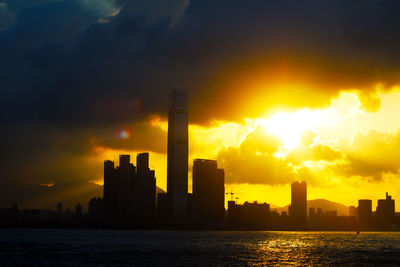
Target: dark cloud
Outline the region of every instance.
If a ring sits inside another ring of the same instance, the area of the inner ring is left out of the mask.
[[[115,127],[111,128],[98,129],[98,134],[94,141],[94,145],[119,150],[125,150],[150,151],[160,153],[165,153],[167,148],[167,132],[161,128],[153,125],[147,121],[132,124],[122,125],[116,125]],[[120,136],[124,134],[127,136]]]
[[[15,26],[0,35],[3,44],[0,50],[6,60],[1,63],[3,107],[0,113],[2,120],[43,120],[55,123],[110,123],[142,119],[124,100],[139,98],[143,99],[143,113],[165,113],[168,91],[175,88],[184,88],[191,91],[191,119],[196,123],[216,117],[235,120],[240,116],[254,116],[266,107],[255,108],[248,104],[252,100],[265,96],[267,106],[276,104],[289,105],[319,105],[325,103],[341,88],[369,88],[376,82],[391,84],[398,82],[399,61],[397,57],[399,21],[397,14],[399,4],[395,1],[308,1],[300,3],[292,0],[278,1],[190,1],[179,0],[167,2],[161,1],[42,1],[32,6],[20,1],[9,10],[17,10]],[[270,81],[309,84],[309,88],[276,91]],[[97,23],[107,13],[120,8],[120,14],[107,19],[108,23]],[[125,105],[126,116],[112,105],[107,105],[108,101]],[[288,93],[301,96],[304,101],[287,97]],[[207,111],[201,108],[209,102]]]

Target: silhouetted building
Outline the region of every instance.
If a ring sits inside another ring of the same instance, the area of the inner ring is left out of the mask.
[[[234,216],[234,210],[236,203],[235,201],[231,200],[232,201],[228,201],[228,222],[232,223]]]
[[[120,166],[114,169],[114,162],[110,161],[105,161],[104,166],[104,190],[103,207],[105,222],[113,224],[142,224],[154,221],[156,212],[156,185],[155,172],[149,169],[149,153],[142,153],[137,156],[137,163],[138,167],[137,172],[135,166],[131,164],[129,155],[120,155]]]
[[[217,169],[216,172],[216,182],[215,186],[216,196],[216,200],[215,204],[216,208],[216,219],[219,221],[224,221],[225,219],[225,185],[224,187],[225,181],[225,174],[224,169]]]
[[[387,192],[386,193],[386,199],[379,199],[376,211],[376,218],[379,225],[383,227],[387,227],[391,225],[394,221],[395,217],[395,202]]]
[[[188,115],[187,106],[188,108],[187,91],[175,90],[170,93],[169,106],[168,133],[167,164],[167,195],[171,198],[172,210],[173,215],[177,217],[185,217],[187,209],[188,177]]]
[[[103,213],[105,220],[109,222],[116,221],[118,216],[118,179],[116,174],[116,170],[114,167],[114,162],[108,160],[104,162],[104,174],[103,197]]]
[[[260,204],[256,202],[252,203],[246,202],[242,205],[237,204],[233,201],[228,201],[228,225],[232,227],[246,228],[265,229],[269,226],[270,210],[270,206],[266,203]]]
[[[146,173],[149,171],[149,153],[141,153],[137,155],[136,160],[137,169],[137,173],[141,174]]]
[[[136,217],[139,221],[144,222],[150,222],[154,221],[156,214],[156,186],[155,171],[149,168],[149,153],[142,153],[137,155],[137,166],[136,183],[136,187],[132,188],[133,195],[137,196],[136,197]]]
[[[223,169],[217,169],[217,162],[213,160],[199,159],[195,159],[193,163],[193,212],[195,220],[205,222],[222,222],[224,219],[224,215],[225,211],[224,206],[225,193],[224,186],[224,173]]]
[[[75,209],[75,213],[78,219],[80,220],[82,216],[83,212],[83,209],[81,204],[79,202],[77,205],[76,203]]]
[[[103,215],[103,199],[99,197],[95,197],[91,199],[88,204],[88,216],[92,223],[99,223],[102,221]]]
[[[114,162],[110,161],[105,161],[104,166],[104,189],[103,204],[105,222],[114,224],[117,223],[126,223],[133,216],[135,203],[135,199],[132,193],[132,184],[134,183],[135,167],[130,162],[130,155],[120,155],[119,160],[119,166],[114,169]]]
[[[335,210],[331,210],[333,211],[327,211],[326,214],[327,217],[337,217],[337,211]]]
[[[312,217],[316,215],[316,212],[314,207],[310,207],[312,208],[309,208],[309,217]]]
[[[322,216],[323,210],[322,212],[322,208],[317,208],[317,216]]]
[[[164,220],[172,215],[172,206],[171,199],[167,193],[159,193],[157,196],[157,218],[161,220]]]
[[[356,217],[346,216],[338,216],[338,212],[336,210],[332,210],[324,212],[320,209],[317,213],[310,213],[309,220],[309,228],[315,230],[357,230],[357,224]]]
[[[357,216],[356,211],[357,213],[357,210],[355,206],[349,206],[349,216],[356,217]]]
[[[302,181],[304,182],[295,182],[291,184],[291,198],[290,215],[295,226],[299,227],[303,227],[307,226],[307,186],[306,182]]]
[[[371,225],[372,217],[372,200],[366,199],[360,199],[358,202],[358,217],[360,226],[369,226]]]
[[[127,222],[128,218],[131,218],[134,213],[135,200],[132,194],[132,181],[134,178],[135,171],[135,167],[130,162],[130,155],[120,155],[119,160],[120,162],[117,173],[117,182],[118,186],[117,201],[118,217],[120,222]]]

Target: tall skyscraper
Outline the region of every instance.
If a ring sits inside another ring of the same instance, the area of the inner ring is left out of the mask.
[[[130,185],[135,171],[135,167],[130,162],[130,155],[120,155],[119,160],[120,161],[118,171],[118,194],[117,192],[118,198],[118,208],[119,208],[118,212],[120,215],[120,220],[124,216],[132,211],[132,203],[131,189]]]
[[[220,222],[224,220],[224,199],[225,195],[224,186],[224,173],[223,169],[217,169],[217,162],[213,160],[199,159],[195,159],[193,165],[193,214],[195,219],[204,222]]]
[[[117,215],[117,211],[118,195],[117,196],[118,181],[116,175],[116,171],[114,167],[114,162],[109,160],[104,162],[104,174],[103,197],[104,201],[103,210],[103,214],[107,222],[116,220]]]
[[[182,217],[186,216],[187,206],[188,180],[188,100],[186,91],[179,90],[175,90],[170,93],[169,106],[168,133],[167,164],[167,193],[171,200],[173,216]]]
[[[361,199],[357,202],[359,203],[358,208],[358,214],[359,222],[361,226],[367,226],[371,225],[372,209],[372,200],[366,199]]]
[[[303,227],[307,226],[307,186],[306,182],[297,182],[297,181],[291,184],[291,199],[290,214],[295,225],[299,227]]]
[[[155,171],[149,169],[149,153],[142,153],[137,155],[137,164],[136,183],[136,187],[132,189],[132,191],[136,197],[136,217],[142,222],[151,222],[155,219],[156,211],[156,186]]]
[[[141,153],[137,155],[137,173],[145,173],[149,171],[149,153]]]

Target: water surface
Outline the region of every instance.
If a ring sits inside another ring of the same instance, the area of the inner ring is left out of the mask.
[[[383,232],[373,233],[362,233],[358,236],[353,232],[237,232],[211,231],[143,231],[121,230],[77,230],[43,229],[0,229],[0,265],[93,265],[97,266],[120,265],[134,265],[138,266],[149,265],[159,266],[164,265],[198,266],[219,265],[235,266],[252,265],[328,265],[400,265],[400,233]]]

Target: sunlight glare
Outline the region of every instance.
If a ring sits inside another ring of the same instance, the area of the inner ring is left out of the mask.
[[[301,138],[306,131],[309,130],[316,132],[317,126],[321,124],[322,116],[319,111],[312,111],[308,109],[303,109],[293,113],[289,112],[278,112],[274,114],[274,115],[267,119],[258,119],[257,124],[263,127],[267,133],[273,134],[280,138],[286,151],[290,151],[294,149],[299,146]]]

